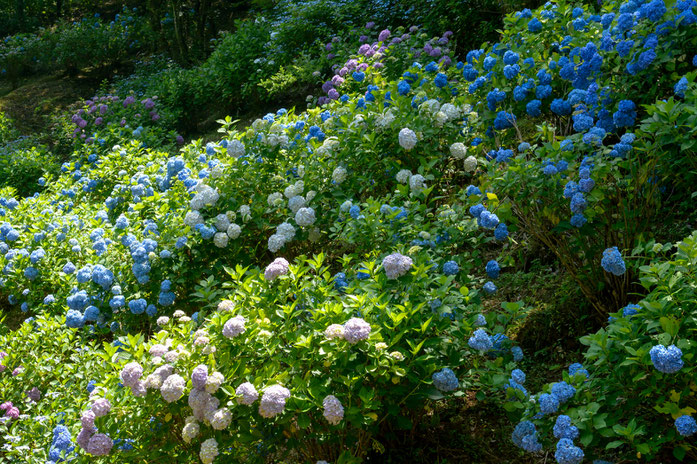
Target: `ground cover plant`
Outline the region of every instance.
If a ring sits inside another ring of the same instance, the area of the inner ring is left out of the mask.
[[[458,34],[447,29],[434,36],[418,24],[381,26],[372,21],[325,38],[318,56],[300,54],[286,71],[266,64],[259,51],[271,43],[286,47],[313,5],[303,5],[288,22],[248,21],[215,43],[215,50],[203,65],[184,71],[164,57],[151,73],[145,69],[60,116],[53,131],[71,155],[52,166],[48,148],[23,146],[9,119],[0,119],[0,154],[8,181],[0,192],[0,291],[6,323],[0,326],[0,460],[31,462],[356,462],[396,459],[401,439],[438,422],[443,411],[493,410],[500,443],[515,462],[693,462],[697,429],[694,380],[697,241],[694,210],[697,37],[697,2],[652,0],[585,5],[561,0],[505,15],[499,39],[457,56]],[[554,280],[558,294],[573,286],[577,301],[555,307],[588,325],[580,352],[563,353],[561,365],[521,347],[520,333],[537,309],[517,295],[516,278],[502,278],[533,258],[546,260],[532,280]],[[236,99],[304,84],[321,85],[321,93],[307,98],[307,108],[279,108],[244,125],[226,116],[211,141],[187,141],[175,131],[214,94]],[[546,268],[564,276],[549,279]]]

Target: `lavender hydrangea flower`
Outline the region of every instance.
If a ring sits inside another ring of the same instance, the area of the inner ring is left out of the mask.
[[[204,364],[200,364],[193,369],[191,376],[192,384],[194,388],[199,389],[205,389],[206,383],[208,376],[208,367]]]
[[[328,395],[323,401],[323,406],[324,410],[323,415],[331,425],[336,425],[340,423],[344,416],[344,409],[340,401],[333,395]]]
[[[113,442],[106,434],[97,433],[90,438],[86,448],[86,452],[94,456],[103,456],[109,454],[113,446]]]
[[[264,275],[266,280],[270,282],[274,280],[278,277],[282,275],[286,275],[289,271],[289,265],[288,261],[283,258],[276,258],[273,262],[266,267]]]
[[[95,400],[94,400],[92,404],[91,409],[96,417],[100,417],[104,416],[110,412],[111,406],[110,402],[104,398],[100,398]]]
[[[366,321],[361,318],[350,318],[344,325],[344,337],[347,342],[354,344],[359,341],[367,339],[369,337],[371,330],[371,326]]]
[[[282,412],[285,406],[287,398],[290,398],[290,391],[286,388],[279,385],[273,385],[266,388],[262,396],[259,408],[259,414],[265,418],[272,418]]]
[[[245,332],[245,320],[243,316],[238,315],[228,320],[224,325],[222,332],[223,335],[228,338],[233,338]]]
[[[143,368],[138,362],[132,362],[125,365],[121,372],[120,376],[124,385],[128,387],[133,387],[138,381],[141,377],[143,373]]]
[[[176,401],[182,397],[184,390],[186,386],[186,382],[184,378],[176,374],[172,374],[166,378],[161,387],[160,390],[163,399],[169,403]]]
[[[250,405],[255,402],[258,398],[258,393],[253,384],[249,382],[245,382],[238,387],[235,392],[237,396],[237,400],[238,404],[246,405]]]
[[[398,253],[394,253],[383,258],[382,264],[388,279],[396,279],[408,273],[412,266],[413,262],[411,258]]]

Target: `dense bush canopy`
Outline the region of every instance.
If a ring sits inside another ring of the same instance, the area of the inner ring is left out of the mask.
[[[48,133],[53,148],[20,137],[9,118],[0,118],[0,258],[3,313],[19,322],[0,331],[0,444],[7,462],[310,462],[355,463],[394,456],[403,432],[412,438],[423,422],[438,425],[439,411],[486,408],[504,419],[495,423],[513,461],[530,463],[547,454],[559,463],[694,460],[697,303],[697,232],[693,232],[696,152],[697,1],[612,1],[586,6],[561,0],[504,15],[499,40],[457,55],[470,16],[431,19],[442,31],[385,16],[383,27],[342,2],[281,3],[270,17],[237,22],[235,31],[214,41],[212,54],[188,70],[166,57],[149,55],[129,77],[118,79],[56,119]],[[586,323],[581,350],[564,354],[562,367],[522,347],[521,329],[537,309],[516,285],[525,261],[537,253],[549,263],[534,279],[546,281],[563,274],[564,284],[552,288],[554,301],[571,287],[577,296],[570,316]],[[122,25],[81,22],[66,27],[54,45],[66,71],[119,58],[125,32],[142,31],[143,54],[153,27],[135,15]],[[210,141],[183,139],[202,109],[220,100],[251,109],[292,96],[307,90],[306,108],[279,108],[245,124],[226,116]],[[77,47],[98,30],[115,48]],[[415,8],[415,16],[428,19],[434,12]],[[56,162],[57,148],[70,154]],[[346,17],[362,23],[341,26]]]

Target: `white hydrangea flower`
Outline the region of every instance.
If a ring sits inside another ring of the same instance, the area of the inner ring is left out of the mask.
[[[225,232],[230,224],[230,221],[227,214],[220,214],[215,217],[215,221],[214,224],[217,230],[221,232]]]
[[[200,212],[194,210],[187,212],[184,219],[184,223],[190,227],[194,227],[198,224],[204,223],[204,219]]]
[[[348,212],[353,205],[351,201],[350,200],[346,200],[341,206],[340,204],[340,211],[344,213]]]
[[[215,246],[219,248],[223,248],[227,247],[229,238],[226,232],[219,232],[214,235],[213,241]]]
[[[464,168],[466,172],[473,172],[476,170],[478,162],[476,158],[474,156],[470,156],[465,159],[464,164]]]
[[[297,171],[297,175],[301,178],[303,178],[305,174],[305,166],[303,165],[299,165],[296,170]]]
[[[419,104],[419,111],[423,113],[434,114],[439,111],[441,107],[440,102],[436,99],[429,99]]]
[[[394,122],[395,118],[394,114],[390,109],[383,114],[377,116],[375,124],[378,129],[384,129],[390,126]]]
[[[296,231],[294,227],[290,223],[284,222],[277,227],[276,232],[279,235],[287,242],[292,240],[294,238]]]
[[[306,195],[305,197],[308,204],[316,196],[317,192],[313,190],[310,190]]]
[[[214,412],[212,416],[209,420],[212,428],[216,430],[223,430],[229,426],[232,420],[232,414],[228,408],[220,408]]]
[[[247,205],[243,205],[239,208],[239,212],[243,217],[252,215],[251,214],[251,210],[249,206]]]
[[[182,431],[182,439],[187,443],[191,443],[194,438],[199,435],[200,429],[198,424],[193,416],[189,416],[192,420],[187,419],[186,423]]]
[[[396,178],[397,182],[404,184],[408,183],[410,178],[412,175],[411,171],[406,169],[402,169],[404,170],[401,170],[397,173]]]
[[[228,226],[228,227],[226,231],[227,234],[230,239],[236,239],[240,236],[241,232],[241,228],[238,224],[233,223]]]
[[[245,147],[243,143],[237,139],[232,139],[234,140],[229,141],[227,149],[228,154],[233,157],[238,158],[245,154]]]
[[[328,339],[344,339],[344,329],[343,325],[337,324],[332,324],[325,329],[325,337]]]
[[[419,174],[415,174],[417,175],[412,175],[409,180],[409,185],[411,190],[414,191],[418,192],[426,188],[425,182],[425,178],[421,175]]]
[[[460,117],[461,113],[457,106],[454,105],[449,103],[448,103],[441,105],[440,111],[441,111],[446,114],[449,120],[452,120],[457,119]]]
[[[316,220],[315,211],[311,208],[307,207],[303,207],[298,210],[295,217],[295,220],[298,225],[302,227],[306,227],[312,225]]]
[[[332,174],[332,180],[338,185],[345,181],[347,177],[347,171],[344,167],[340,166],[339,166],[334,169],[334,170]]]
[[[448,120],[448,118],[446,114],[441,111],[440,111],[435,114],[434,118],[434,122],[437,128],[438,127],[442,127]]]
[[[217,441],[213,438],[210,438],[202,443],[200,452],[199,456],[203,464],[212,464],[215,458],[219,454]]]
[[[304,197],[300,195],[298,195],[293,197],[288,200],[288,207],[292,212],[294,214],[296,213],[307,204]]]
[[[283,199],[283,194],[279,192],[274,192],[270,194],[269,194],[267,198],[267,203],[270,207],[274,207],[279,205],[282,203]]]
[[[414,148],[417,142],[417,138],[415,132],[408,128],[403,128],[399,133],[398,137],[400,146],[402,146],[406,150],[410,150]]]
[[[180,376],[176,374],[173,374],[168,377],[164,381],[160,390],[163,399],[169,403],[171,403],[177,400],[182,397],[184,390],[186,386],[186,381]]]
[[[270,252],[275,253],[279,250],[284,246],[286,241],[284,237],[278,234],[274,234],[269,237],[268,242],[268,248]]]
[[[221,164],[216,164],[210,171],[210,177],[213,179],[221,178],[223,176],[224,172],[224,166]]]
[[[453,143],[450,147],[450,152],[452,156],[456,159],[464,159],[466,156],[467,152],[467,148],[464,144],[460,142],[455,142],[457,143]]]
[[[216,371],[209,375],[206,380],[205,389],[208,393],[212,394],[216,393],[224,381],[224,377],[222,373]]]
[[[235,306],[234,302],[230,300],[222,300],[218,305],[217,309],[221,312],[226,312],[234,310]]]

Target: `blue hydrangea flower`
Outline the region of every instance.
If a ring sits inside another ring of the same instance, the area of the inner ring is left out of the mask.
[[[551,389],[552,395],[556,397],[560,404],[562,404],[573,398],[576,392],[575,388],[564,381],[552,383]]]
[[[494,347],[490,338],[483,329],[480,328],[475,331],[472,337],[469,338],[468,345],[472,348],[484,352],[491,350]]]
[[[553,433],[555,437],[559,439],[566,438],[571,440],[575,440],[579,435],[579,431],[577,427],[572,425],[570,416],[564,415],[559,415],[556,420],[555,424],[553,428]]]
[[[494,235],[495,239],[501,241],[505,240],[508,236],[508,231],[507,227],[505,223],[499,223],[497,227],[495,228]]]
[[[683,367],[684,363],[682,359],[682,351],[674,345],[667,347],[661,345],[657,345],[652,347],[649,354],[654,367],[660,372],[670,374],[677,372]]]
[[[682,415],[675,420],[675,425],[676,429],[680,435],[685,436],[690,436],[697,433],[697,423],[693,417],[689,415]]]
[[[685,99],[685,90],[686,92],[688,86],[688,82],[686,77],[682,77],[675,85],[674,88],[674,92],[677,97]]]
[[[544,393],[540,395],[538,402],[540,406],[541,412],[545,414],[553,414],[558,410],[559,406],[559,401],[555,395],[551,394]]]
[[[511,373],[511,378],[517,383],[522,385],[524,384],[526,380],[526,376],[524,372],[522,370],[518,369],[514,369]]]
[[[487,262],[486,267],[486,272],[488,276],[492,279],[495,279],[499,277],[500,273],[500,267],[499,263],[495,260],[491,260]]]
[[[583,451],[579,447],[575,446],[571,440],[567,438],[561,438],[557,444],[557,448],[555,454],[555,458],[559,464],[579,464],[583,461],[584,455]]]
[[[495,284],[493,282],[489,281],[484,284],[483,288],[487,293],[492,294],[495,292],[496,292],[497,288]]]
[[[451,369],[447,368],[443,368],[440,372],[436,372],[432,375],[433,385],[439,390],[445,392],[453,391],[459,387],[459,382],[455,374]]]
[[[454,261],[449,261],[443,264],[443,274],[448,275],[455,275],[459,272],[459,268],[458,264]]]
[[[601,265],[605,271],[611,273],[616,276],[622,276],[626,271],[626,267],[621,255],[617,247],[616,246],[607,249],[603,252],[603,256],[601,260]]]
[[[621,309],[624,317],[630,317],[634,315],[638,314],[638,312],[641,308],[639,305],[635,304],[628,304],[628,305]]]
[[[532,18],[528,23],[528,31],[532,33],[536,33],[541,31],[543,26],[541,22],[536,18]]]
[[[534,424],[529,421],[523,421],[517,424],[512,434],[512,440],[515,445],[524,450],[531,453],[541,452],[542,446],[537,439],[537,432]]]
[[[514,346],[511,348],[511,352],[513,356],[514,362],[518,362],[522,361],[523,357],[524,357],[522,349],[518,346]]]
[[[582,364],[578,363],[574,363],[569,366],[568,371],[569,375],[573,377],[575,375],[578,373],[585,375],[586,378],[589,378],[589,374],[587,370],[584,368]]]

